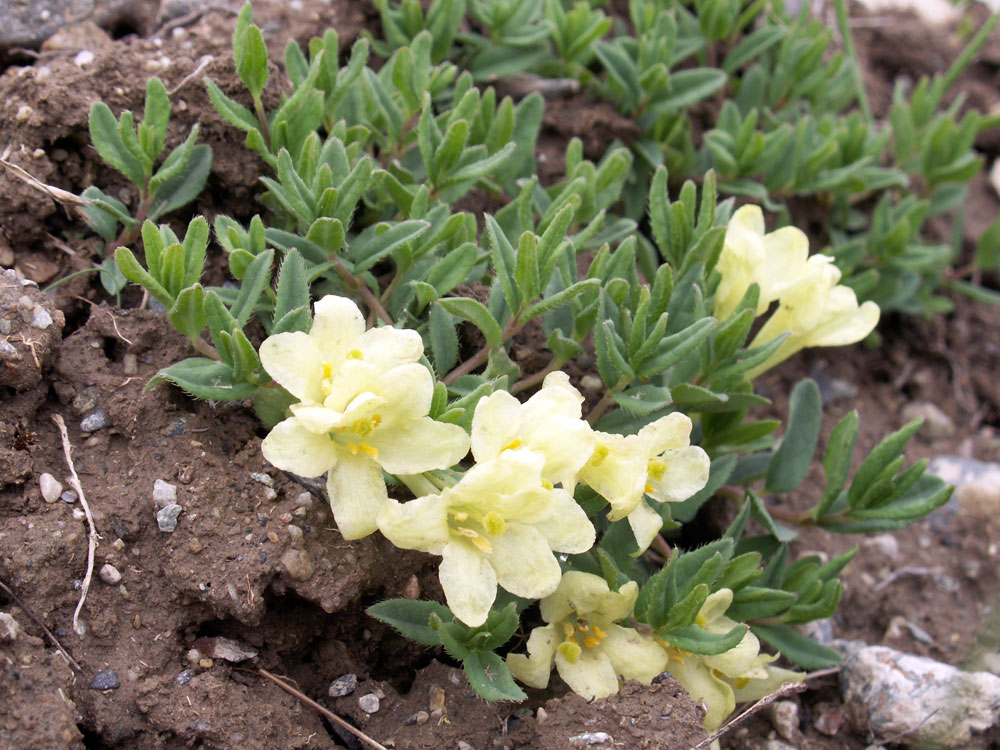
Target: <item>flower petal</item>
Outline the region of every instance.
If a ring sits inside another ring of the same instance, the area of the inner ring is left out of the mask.
[[[427,416],[398,425],[380,426],[367,441],[378,450],[377,460],[388,473],[395,474],[416,474],[436,469],[446,469],[457,463],[467,454],[469,446],[469,435],[459,426],[435,421]]]
[[[289,407],[293,415],[305,429],[319,436],[329,438],[328,433],[341,425],[343,415],[339,412],[320,406],[314,405],[308,402],[293,404]]]
[[[450,540],[447,519],[448,502],[442,495],[428,495],[402,504],[392,499],[385,504],[377,520],[378,526],[384,536],[397,547],[420,550],[440,555]]]
[[[564,573],[556,591],[543,599],[540,603],[540,610],[543,620],[549,623],[555,623],[567,617],[574,612],[585,615],[597,610],[611,594],[608,584],[602,577],[588,573],[570,570]],[[627,612],[631,613],[631,602]]]
[[[496,581],[505,589],[514,595],[532,599],[540,599],[554,592],[559,584],[562,572],[559,564],[541,533],[535,527],[517,523],[509,523],[503,534],[487,537],[493,551],[486,556],[496,573]]]
[[[742,677],[752,668],[759,653],[759,640],[748,629],[740,643],[732,649],[721,654],[703,657],[708,666],[729,678],[734,679]],[[733,621],[729,621],[733,623],[730,628],[738,625]]]
[[[678,679],[694,701],[704,700],[707,712],[702,724],[711,732],[720,726],[726,718],[735,708],[735,700],[732,687],[714,675],[709,667],[699,655],[688,654],[680,657],[681,661],[670,660],[667,670]]]
[[[516,398],[506,391],[498,391],[477,402],[472,422],[471,435],[472,453],[479,463],[495,458],[517,438],[521,423],[521,414],[522,406]]]
[[[668,466],[661,480],[648,479],[653,491],[648,494],[656,500],[662,502],[683,502],[705,487],[709,478],[711,461],[706,452],[699,446],[690,446],[682,449],[667,451],[659,457]]]
[[[386,486],[379,465],[365,456],[354,456],[346,452],[341,452],[336,467],[329,472],[327,487],[332,511],[340,532],[345,539],[357,539],[372,533],[377,529],[377,519],[388,499]]]
[[[338,367],[346,356],[348,351],[356,346],[356,341],[365,331],[364,318],[356,304],[348,298],[332,295],[327,295],[316,302],[314,306],[314,320],[309,335],[315,344],[334,368]]]
[[[510,653],[507,657],[507,664],[513,676],[521,682],[534,688],[543,689],[548,685],[557,647],[561,636],[557,631],[556,627],[550,625],[533,629],[526,643],[527,655]]]
[[[602,598],[598,606],[592,610],[595,616],[609,622],[614,622],[626,619],[632,615],[634,606],[638,596],[639,590],[638,584],[634,581],[629,581],[621,586],[617,592],[610,592]]]
[[[636,507],[627,517],[638,546],[638,555],[646,551],[663,526],[663,519],[658,512],[649,506],[645,499],[641,499]]]
[[[613,506],[608,515],[609,520],[619,520],[633,510],[642,497],[646,481],[648,455],[638,436],[624,436],[597,432],[594,453],[580,471],[580,479],[608,501]]]
[[[337,447],[327,434],[318,435],[310,431],[295,417],[290,417],[276,425],[262,442],[262,451],[265,459],[278,468],[305,477],[317,477],[329,470],[338,463],[338,454]]]
[[[308,334],[301,332],[285,332],[268,337],[262,343],[259,350],[259,357],[264,368],[270,376],[296,398],[305,401],[320,402],[324,399],[321,388],[324,354]]]
[[[608,657],[616,673],[626,680],[635,679],[645,684],[650,684],[654,678],[666,669],[668,658],[665,650],[650,637],[642,635],[634,629],[612,624],[605,631],[606,637],[599,646]]]
[[[665,451],[687,447],[690,443],[690,436],[692,425],[690,418],[679,412],[674,412],[658,419],[640,430],[638,434],[640,439],[646,444],[649,457],[657,456]]]
[[[386,416],[391,419],[413,419],[428,416],[433,395],[434,380],[429,370],[421,364],[412,363],[398,366],[379,374],[374,390],[386,399],[391,406]]]
[[[477,627],[485,622],[496,595],[497,578],[493,568],[475,547],[462,541],[453,540],[445,546],[442,555],[442,562],[439,569],[439,578],[449,607],[458,619],[472,627]]]
[[[585,552],[593,546],[595,539],[595,530],[586,513],[569,492],[562,489],[555,489],[550,493],[554,501],[553,511],[549,517],[533,524],[543,535],[551,549],[560,552],[573,554]]]
[[[356,343],[357,348],[362,352],[363,361],[373,364],[381,371],[387,370],[403,364],[416,363],[423,354],[423,343],[421,337],[414,329],[399,329],[389,326],[369,329],[359,337]]]
[[[558,650],[554,659],[560,676],[574,692],[588,700],[607,697],[618,692],[619,684],[615,671],[607,655],[597,649],[584,649],[574,663],[570,661]]]

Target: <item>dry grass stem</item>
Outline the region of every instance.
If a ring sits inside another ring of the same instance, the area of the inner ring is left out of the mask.
[[[88,553],[86,573],[81,586],[81,595],[74,613],[72,623],[74,631],[82,637],[83,632],[79,624],[79,615],[85,602],[93,574],[94,562],[98,535],[90,508],[80,482],[72,460],[71,447],[66,426],[61,415],[56,414],[51,417],[60,432],[65,459],[70,473],[69,483],[76,492],[88,522]]]

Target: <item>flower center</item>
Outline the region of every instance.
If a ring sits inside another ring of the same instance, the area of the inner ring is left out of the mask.
[[[501,514],[495,511],[490,511],[484,515],[475,511],[453,510],[448,514],[448,523],[451,532],[467,539],[481,551],[485,554],[492,552],[492,545],[488,538],[502,535],[506,530],[506,523]]]
[[[586,618],[578,617],[573,621],[563,621],[562,626],[565,640],[556,648],[569,662],[575,664],[578,660],[584,649],[596,648],[607,637],[606,633],[596,625],[589,622]]]
[[[363,454],[373,459],[378,459],[378,449],[363,440],[372,434],[382,421],[382,416],[374,413],[371,417],[355,421],[350,428],[344,427],[338,428],[332,435],[334,440],[345,447],[353,455]]]
[[[589,465],[595,468],[599,467],[610,454],[608,447],[602,444],[598,444],[588,462]]]
[[[667,470],[667,462],[661,459],[653,459],[648,462],[647,467],[647,476],[650,481],[645,484],[644,491],[651,494],[655,489],[652,482],[661,482]]]

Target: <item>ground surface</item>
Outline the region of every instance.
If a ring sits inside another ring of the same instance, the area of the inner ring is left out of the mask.
[[[650,689],[630,684],[619,697],[589,705],[577,698],[534,695],[527,706],[496,706],[474,699],[461,671],[433,660],[445,657],[413,646],[362,613],[365,605],[392,596],[436,596],[435,560],[396,550],[378,536],[351,543],[340,539],[322,500],[264,463],[258,444],[262,435],[250,410],[195,402],[164,386],[142,395],[142,386],[159,368],[193,352],[160,315],[136,308],[139,295],[125,294],[122,309],[110,305],[91,275],[76,279],[47,298],[8,274],[0,278],[0,317],[12,321],[0,386],[0,578],[77,660],[68,665],[12,596],[0,591],[0,611],[11,614],[23,632],[13,641],[0,638],[0,745],[21,748],[357,748],[357,742],[253,670],[258,666],[291,679],[298,688],[386,744],[401,748],[579,747],[578,735],[606,731],[627,747],[688,749],[703,738],[698,710],[671,679]],[[87,145],[87,109],[98,98],[114,109],[140,109],[146,77],[161,75],[175,100],[175,141],[197,120],[216,157],[207,192],[193,211],[249,219],[261,166],[212,110],[199,80],[185,78],[209,55],[205,73],[236,94],[228,47],[233,14],[214,10],[199,20],[156,34],[155,13],[137,13],[149,26],[115,41],[95,35],[85,42],[96,58],[82,69],[73,60],[77,50],[45,52],[33,66],[11,65],[0,75],[0,150],[12,146],[11,160],[44,181],[77,193],[91,183],[117,191],[122,182]],[[854,407],[863,415],[859,452],[905,422],[915,403],[933,401],[950,418],[955,430],[915,439],[909,458],[951,456],[1000,461],[1000,351],[997,339],[1000,311],[958,301],[955,314],[932,322],[886,319],[881,349],[806,353],[759,384],[782,416],[789,384],[813,375],[829,392],[825,428]],[[967,497],[889,540],[805,534],[798,548],[832,555],[858,543],[862,551],[846,572],[843,603],[832,623],[833,635],[889,645],[955,664],[982,658],[999,640],[988,618],[997,600],[1000,541],[996,512]],[[43,285],[94,263],[96,243],[50,201],[0,172],[0,263]],[[893,78],[943,68],[959,48],[949,35],[905,18],[874,17],[857,30],[877,112],[885,112]],[[376,15],[367,2],[305,0],[298,4],[258,0],[254,12],[274,51],[335,25],[347,45],[366,27],[378,33]],[[539,173],[558,179],[566,139],[578,134],[592,157],[631,128],[607,106],[574,95],[550,103],[540,144]],[[81,617],[87,632],[81,639],[71,625],[86,564],[87,532],[78,501],[43,498],[38,478],[46,472],[70,489],[55,415],[66,418],[77,471],[100,534],[96,568],[114,567],[93,581]],[[864,729],[842,722],[835,676],[798,697],[802,748],[862,748],[870,741]],[[987,109],[995,99],[1000,42],[961,81],[973,104]],[[970,196],[968,236],[975,237],[995,215],[1000,201],[983,177]],[[159,530],[156,480],[173,484],[183,510],[173,533]],[[754,748],[774,732],[766,718],[756,717],[722,741],[730,748]],[[701,521],[721,528],[733,510],[722,503],[708,506]],[[359,685],[347,696],[330,697],[330,683],[353,674]],[[236,664],[219,637],[230,638],[256,655]],[[997,132],[984,134],[980,146],[992,162],[998,149]],[[30,325],[35,310],[49,311],[50,326]],[[363,712],[358,698],[377,696],[378,711]],[[792,504],[808,502],[809,486]]]

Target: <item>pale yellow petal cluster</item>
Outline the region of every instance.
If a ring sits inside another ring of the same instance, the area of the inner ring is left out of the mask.
[[[631,615],[638,592],[638,585],[632,580],[613,593],[602,577],[577,571],[570,571],[564,574],[556,591],[541,601],[541,614],[547,625],[533,630],[527,642],[527,654],[510,654],[507,658],[508,667],[515,678],[532,687],[543,688],[547,687],[553,666],[574,692],[589,700],[616,694],[623,680],[633,679],[648,684],[666,667],[667,655],[653,638],[634,629],[617,624]]]
[[[558,587],[562,570],[553,552],[576,553],[588,551],[595,541],[595,531],[587,516],[568,491],[542,478],[547,458],[540,452],[522,448],[502,450],[497,457],[475,464],[454,487],[404,503],[388,499],[378,518],[378,528],[397,547],[421,550],[442,556],[439,576],[449,608],[464,623],[476,627],[485,621],[499,586],[518,596],[536,600],[552,593]]]
[[[625,436],[597,431],[594,452],[580,472],[580,479],[608,501],[611,507],[608,517],[611,521],[628,518],[640,550],[645,551],[662,527],[662,516],[645,501],[646,495],[659,502],[680,502],[692,496],[706,485],[709,476],[710,460],[703,448],[690,445],[691,420],[684,414],[671,413],[644,427],[637,434]]]
[[[669,658],[666,669],[678,679],[695,701],[703,700],[707,709],[704,725],[709,731],[718,728],[733,711],[737,702],[762,697],[785,682],[795,681],[801,674],[768,666],[778,657],[761,654],[759,640],[748,629],[738,645],[726,652],[715,655],[694,654],[682,651],[664,642],[660,642]],[[696,623],[710,633],[725,634],[741,624],[724,615],[734,599],[730,589],[720,589],[709,596],[700,610]]]
[[[768,360],[746,374],[750,380],[803,348],[815,346],[839,346],[857,342],[869,334],[878,322],[880,311],[875,303],[869,301],[859,305],[854,291],[839,284],[841,273],[833,264],[831,257],[821,254],[809,255],[807,236],[796,227],[785,227],[766,234],[760,207],[749,205],[736,210],[728,226],[723,248],[716,267],[721,277],[714,297],[714,315],[721,321],[733,313],[752,284],[759,285],[760,293],[755,315],[760,316],[776,301],[780,304],[752,342],[751,347],[765,344],[787,332],[788,337]]]
[[[429,370],[418,362],[424,350],[418,333],[389,327],[366,330],[362,313],[350,299],[328,295],[315,303],[313,325],[309,333],[293,332],[271,336],[259,347],[262,366],[275,381],[300,400],[289,408],[293,415],[276,426],[261,444],[265,458],[277,467],[310,478],[328,472],[327,487],[334,516],[344,538],[356,539],[376,530],[376,518],[388,498],[382,470],[394,474],[412,474],[451,467],[468,453],[469,435],[460,427],[435,421],[428,416],[433,390],[433,379]]]

